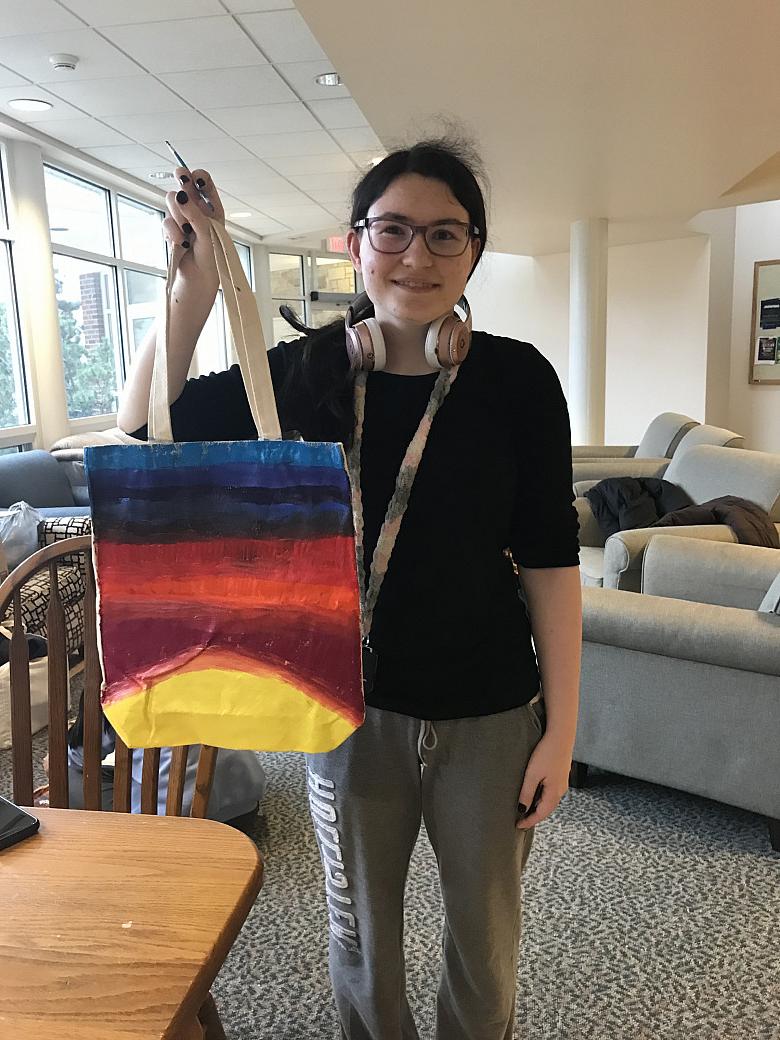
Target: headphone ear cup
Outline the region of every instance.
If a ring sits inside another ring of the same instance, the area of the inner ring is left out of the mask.
[[[470,330],[467,325],[457,314],[453,313],[436,320],[430,325],[426,339],[425,349],[427,362],[432,368],[445,369],[456,367],[466,358],[470,344]]]
[[[383,336],[378,322],[375,318],[369,317],[353,326],[346,324],[346,343],[351,369],[355,371],[364,370],[368,371],[385,369],[386,361],[386,352]]]
[[[441,365],[439,354],[439,334],[443,324],[447,319],[447,315],[432,322],[426,335],[425,348],[425,354],[428,365],[434,369],[441,369],[446,366]]]

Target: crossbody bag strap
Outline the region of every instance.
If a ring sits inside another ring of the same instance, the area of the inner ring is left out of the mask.
[[[256,301],[231,238],[219,222],[210,220],[210,236],[231,331],[252,417],[260,439],[281,439],[281,433],[262,326]],[[172,442],[173,436],[170,414],[167,351],[170,329],[171,297],[176,274],[185,252],[180,245],[174,245],[171,250],[165,288],[164,317],[158,322],[153,374],[150,393],[148,434],[150,442]]]

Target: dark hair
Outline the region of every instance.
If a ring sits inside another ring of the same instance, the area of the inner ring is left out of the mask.
[[[365,173],[352,192],[350,227],[366,216],[372,204],[381,197],[398,177],[407,174],[416,174],[443,182],[467,212],[470,220],[479,230],[479,251],[468,277],[473,273],[485,249],[487,238],[487,221],[485,197],[479,181],[486,182],[477,153],[468,145],[451,137],[420,141],[412,147],[394,151]],[[343,428],[343,440],[348,441],[351,428],[351,397],[343,322],[337,320],[317,329],[309,329],[301,350],[295,351],[293,363],[288,368],[287,386],[301,378],[308,389],[316,409],[325,409]],[[370,302],[354,316],[359,321],[374,312]]]

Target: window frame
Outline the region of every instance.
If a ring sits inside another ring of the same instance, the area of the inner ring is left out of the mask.
[[[14,427],[0,427],[0,449],[29,450],[35,438],[37,430],[36,426],[31,420],[32,411],[30,377],[22,332],[22,326],[18,300],[19,296],[13,256],[13,248],[16,241],[9,212],[7,158],[5,142],[0,139],[0,250],[4,251],[7,257],[11,298],[11,310],[7,317],[10,327],[12,322],[15,335],[23,397],[21,404],[26,421]]]

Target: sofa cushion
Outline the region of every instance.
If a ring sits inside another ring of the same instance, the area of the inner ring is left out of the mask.
[[[773,581],[758,608],[759,612],[776,614],[774,615],[780,615],[780,571]]]
[[[70,484],[64,471],[57,461],[49,452],[41,450],[33,450],[0,456],[0,507],[6,508],[15,502],[24,501],[37,508],[42,507],[71,506],[75,504]]]
[[[780,454],[748,450],[739,450],[709,445],[697,445],[682,453],[677,452],[664,475],[664,479],[679,486],[698,504],[727,495],[744,498],[763,508],[774,522],[780,521]]]

